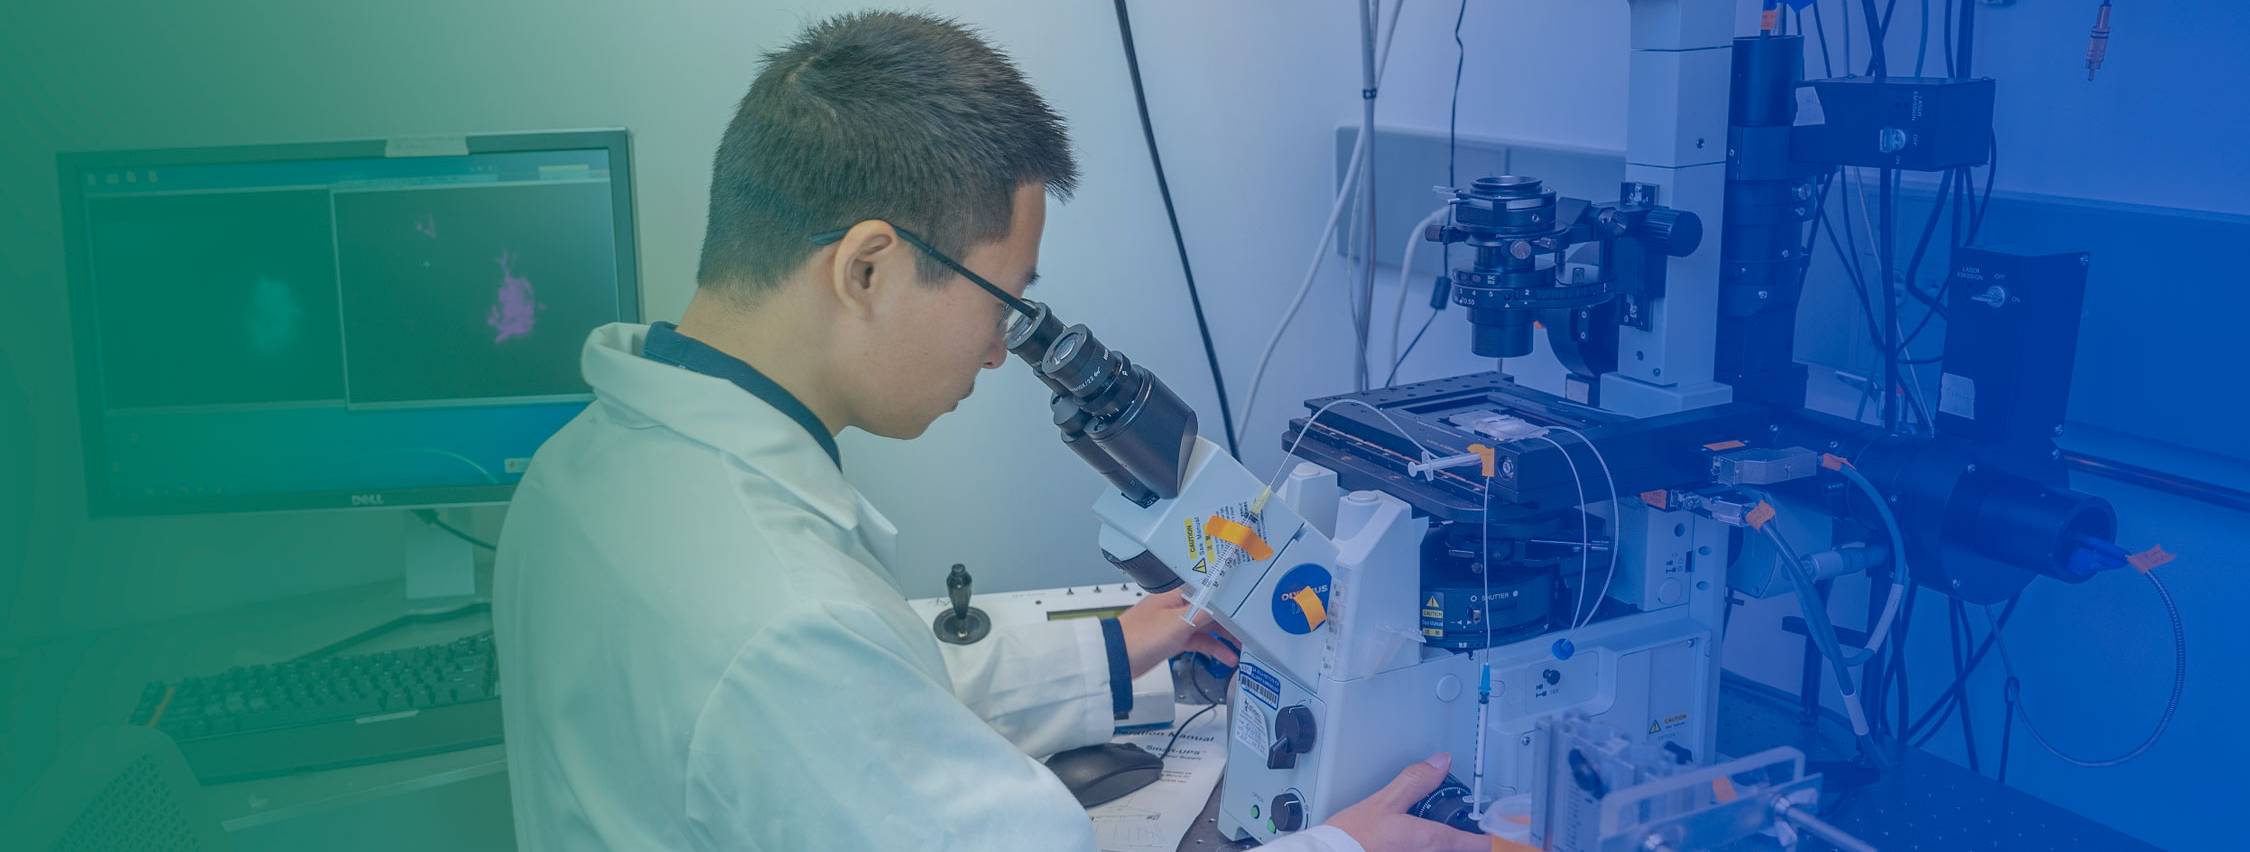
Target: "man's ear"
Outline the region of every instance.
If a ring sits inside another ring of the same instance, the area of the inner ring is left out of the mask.
[[[892,226],[879,220],[863,220],[850,228],[836,244],[830,270],[829,283],[833,295],[846,313],[863,317],[871,314],[886,284],[899,280],[901,273],[912,274],[914,260],[907,255],[912,248],[900,240]]]

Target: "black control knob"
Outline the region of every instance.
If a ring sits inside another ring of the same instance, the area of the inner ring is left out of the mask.
[[[1450,774],[1440,786],[1407,811],[1412,815],[1470,833],[1483,833],[1475,820],[1471,789]]]
[[[933,621],[932,629],[939,640],[951,644],[964,645],[973,644],[990,633],[991,622],[987,614],[970,605],[972,593],[972,578],[962,564],[954,564],[946,582],[950,607],[939,613]]]
[[[1274,829],[1280,832],[1289,832],[1296,831],[1304,827],[1305,821],[1304,806],[1301,798],[1296,792],[1284,792],[1272,798],[1270,802],[1269,813]]]
[[[1562,674],[1557,669],[1549,668],[1542,672],[1542,678],[1548,685],[1552,686],[1558,684]]]
[[[1693,253],[1699,246],[1705,232],[1699,216],[1691,212],[1669,208],[1656,208],[1648,212],[1639,235],[1644,242],[1671,257],[1685,257]]]
[[[1267,762],[1268,769],[1287,769],[1294,768],[1297,755],[1309,753],[1314,745],[1317,733],[1315,719],[1310,709],[1303,705],[1292,705],[1278,710],[1275,722],[1275,738],[1268,751]]]

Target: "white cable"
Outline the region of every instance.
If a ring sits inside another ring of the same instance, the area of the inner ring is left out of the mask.
[[[1408,291],[1411,283],[1414,263],[1415,248],[1426,240],[1421,239],[1424,231],[1437,220],[1447,217],[1453,205],[1449,202],[1430,213],[1408,232],[1401,254],[1398,298],[1395,307],[1390,339],[1389,363],[1396,364],[1399,359],[1404,312],[1406,308]],[[1395,380],[1395,369],[1391,375]]]
[[[1590,525],[1585,507],[1587,502],[1583,482],[1575,462],[1564,446],[1543,434],[1533,436],[1555,447],[1568,465],[1576,487],[1580,509],[1582,534],[1581,547],[1581,576],[1577,586],[1577,595],[1569,625],[1570,629],[1576,630],[1580,612],[1583,608],[1586,588],[1589,583],[1591,550]]]
[[[1348,191],[1338,195],[1323,231],[1324,236],[1318,245],[1300,286],[1266,344],[1258,360],[1242,411],[1242,424],[1248,429],[1266,370],[1283,334],[1298,312],[1316,279],[1319,269],[1326,257],[1328,248],[1335,238],[1335,226],[1350,196]],[[1355,153],[1344,177],[1344,183],[1348,186],[1355,180],[1361,163],[1355,149]]]
[[[2037,744],[2064,763],[2086,768],[2108,768],[2128,763],[2149,751],[2163,736],[2175,717],[2187,677],[2187,662],[2183,623],[2175,601],[2152,570],[2142,575],[2154,588],[2165,608],[2171,626],[2175,660],[2174,678],[2165,708],[2152,732],[2133,748],[2115,757],[2100,759],[2084,758],[2062,751],[2035,725],[2019,692],[2013,704],[2013,711]],[[2008,646],[1999,622],[1993,620],[1987,606],[1985,613],[2001,652],[2002,662],[2009,678],[2015,678]]]
[[[1873,503],[1883,522],[1890,545],[1893,571],[1893,583],[1884,607],[1876,622],[1871,628],[1865,650],[1872,656],[1883,644],[1898,611],[1906,584],[1909,580],[1909,570],[1906,555],[1906,544],[1889,503],[1865,476],[1847,463],[1836,468],[1836,472],[1854,485]]]
[[[1622,520],[1622,512],[1615,478],[1599,448],[1584,434],[1570,427],[1556,425],[1547,428],[1573,436],[1582,442],[1595,457],[1602,470],[1609,487],[1609,498],[1612,503],[1612,539],[1610,549],[1609,571],[1600,593],[1594,600],[1593,609],[1585,613],[1585,623],[1574,625],[1574,630],[1589,625],[1611,586],[1618,569],[1619,551],[1617,529]],[[1581,505],[1584,506],[1584,499],[1581,493]]]
[[[1261,354],[1242,409],[1241,421],[1246,431],[1252,421],[1252,414],[1266,370],[1283,334],[1303,304],[1336,237],[1336,229],[1343,211],[1354,195],[1371,133],[1361,132],[1357,140],[1326,223],[1300,286]],[[1378,88],[1383,75],[1401,9],[1395,9],[1378,56],[1376,76]]]
[[[1345,398],[1332,401],[1322,406],[1313,413],[1299,433],[1291,442],[1275,474],[1270,478],[1258,499],[1257,507],[1262,509],[1263,501],[1273,493],[1282,477],[1290,467],[1290,459],[1294,457],[1298,447],[1320,417],[1336,406],[1348,404],[1361,406],[1380,417],[1401,436],[1412,442],[1425,458],[1434,456],[1427,446],[1414,437],[1397,421],[1381,409],[1358,399]]]
[[[1484,786],[1490,688],[1490,660],[1494,643],[1489,607],[1490,594],[1491,556],[1489,519],[1492,479],[1488,475],[1484,480],[1481,525],[1483,569],[1480,573],[1483,588],[1476,608],[1485,630],[1484,660],[1480,663],[1479,704],[1473,742],[1476,748],[1471,793],[1472,817],[1481,824],[1485,807]]]

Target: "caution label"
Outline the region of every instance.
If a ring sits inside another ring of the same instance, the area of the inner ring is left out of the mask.
[[[1222,571],[1252,560],[1251,550],[1263,548],[1266,532],[1263,520],[1251,513],[1248,501],[1219,507],[1208,516],[1190,517],[1183,521],[1190,570],[1208,574],[1214,565]],[[1234,542],[1238,539],[1259,544],[1259,548],[1246,547]]]

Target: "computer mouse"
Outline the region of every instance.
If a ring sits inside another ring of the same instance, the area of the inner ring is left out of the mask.
[[[1060,752],[1050,757],[1045,763],[1085,807],[1090,808],[1109,802],[1147,786],[1160,778],[1163,764],[1160,758],[1135,745],[1120,743],[1106,743]]]

